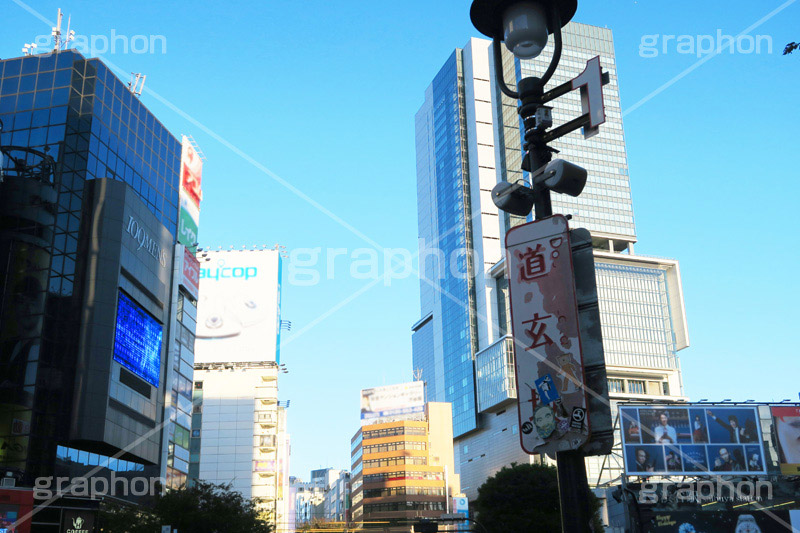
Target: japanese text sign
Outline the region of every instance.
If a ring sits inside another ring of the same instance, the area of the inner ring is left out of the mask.
[[[576,449],[588,441],[589,433],[583,363],[568,225],[565,217],[558,215],[511,229],[506,236],[506,256],[515,351],[517,388],[519,392],[519,417],[522,449],[528,453],[552,453]]]

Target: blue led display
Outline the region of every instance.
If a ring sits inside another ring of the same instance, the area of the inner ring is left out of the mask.
[[[117,313],[114,355],[114,360],[149,383],[157,387],[159,383],[160,367],[160,355],[162,343],[162,326],[124,293],[120,292]]]

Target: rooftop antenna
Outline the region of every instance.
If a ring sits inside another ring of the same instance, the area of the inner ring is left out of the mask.
[[[415,381],[421,381],[422,379],[423,372],[422,368],[418,368],[413,371],[414,382]]]
[[[27,56],[33,55],[35,52],[36,47],[37,49],[37,44],[33,43],[25,43],[25,44],[22,49],[23,54]]]
[[[133,95],[138,97],[141,96],[145,83],[146,79],[146,75],[139,73],[131,73],[131,80],[127,86],[129,90]]]
[[[71,25],[71,14],[68,18],[68,24],[66,36],[62,41],[62,34],[61,30],[63,17],[62,9],[58,8],[57,25],[52,28],[52,34],[54,46],[52,51],[57,52],[67,49],[71,41],[74,40],[75,35],[75,31],[70,29]]]
[[[54,45],[53,51],[56,52],[60,51],[61,47],[61,29],[63,14],[59,7],[57,18],[57,25],[52,28],[52,34]]]

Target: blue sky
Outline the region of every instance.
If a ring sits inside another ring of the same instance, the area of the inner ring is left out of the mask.
[[[350,276],[350,258],[356,249],[374,246],[417,250],[414,118],[428,84],[455,47],[478,35],[468,20],[469,2],[450,0],[372,3],[367,11],[357,0],[288,2],[84,2],[40,0],[34,9],[52,21],[59,6],[72,17],[72,28],[81,35],[164,35],[167,52],[150,54],[109,53],[104,56],[122,70],[147,74],[144,102],[174,134],[192,134],[206,154],[200,240],[207,247],[280,243],[290,250],[320,247],[320,283],[310,287],[291,284],[285,268],[283,314],[295,327],[283,337],[282,357],[290,371],[279,384],[282,399],[291,399],[292,475],[308,478],[309,469],[325,466],[349,468],[349,440],[359,425],[359,389],[411,380],[410,326],[419,318],[419,284],[415,277],[376,283]],[[798,297],[797,204],[800,55],[780,56],[786,42],[800,40],[800,2],[777,0],[718,3],[683,0],[581,0],[576,21],[610,27],[614,33],[628,154],[638,237],[637,253],[680,259],[691,344],[681,355],[686,393],[693,399],[797,399],[800,358],[791,326]],[[663,36],[737,34],[760,22],[749,34],[763,36],[761,53],[723,53],[698,65],[698,54],[679,53],[678,42]],[[51,30],[17,0],[0,0],[3,35],[0,57],[17,57],[23,44]],[[643,42],[657,42],[659,55],[646,58],[639,53]],[[636,105],[682,73],[682,77],[642,104]],[[762,19],[782,5],[786,8],[768,20]],[[772,54],[765,49],[766,37],[772,40]],[[346,249],[339,256],[323,250]]]

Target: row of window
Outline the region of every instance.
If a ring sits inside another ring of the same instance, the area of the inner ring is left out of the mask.
[[[144,465],[130,461],[114,458],[100,454],[79,450],[64,446],[57,446],[57,458],[63,461],[80,464],[86,466],[100,466],[118,472],[143,471]]]
[[[426,450],[426,442],[394,442],[396,443],[391,443],[372,445],[367,445],[363,447],[363,452],[367,454],[371,454],[385,452],[403,450]]]
[[[380,459],[363,461],[363,468],[373,468],[400,465],[427,465],[427,457],[400,457],[398,458]]]
[[[442,480],[443,476],[442,473],[432,472],[422,472],[406,471],[404,472],[385,472],[365,475],[362,480],[366,483],[403,480]]]
[[[367,513],[401,511],[445,511],[444,502],[396,502],[394,503],[368,504],[364,505],[364,512]]]
[[[377,489],[365,489],[363,492],[363,498],[370,498],[403,495],[415,495],[438,496],[444,496],[444,487],[402,487],[392,487]]]
[[[391,428],[384,428],[375,430],[363,431],[363,440],[394,436],[403,435],[426,435],[426,428],[422,427],[393,427]]]
[[[616,393],[639,394],[660,395],[669,396],[669,383],[665,381],[650,381],[629,379],[613,378],[608,378],[609,393]]]

